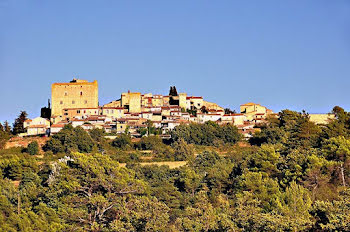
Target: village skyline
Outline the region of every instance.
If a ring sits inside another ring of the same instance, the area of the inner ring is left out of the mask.
[[[19,115],[20,111],[26,111],[29,118],[33,118],[40,115],[40,108],[47,106],[49,101],[51,105],[51,96],[50,87],[45,90],[50,92],[45,99],[45,97],[41,97],[42,102],[36,102],[33,107],[23,106],[23,108],[18,107],[18,111],[11,112],[8,114],[0,113],[0,122],[3,123],[6,121],[13,124],[14,119]],[[113,96],[106,96],[103,91],[99,90],[99,106],[102,106],[111,102],[119,99],[121,94],[128,91],[135,92],[139,92],[142,94],[165,95],[168,95],[169,91],[169,87],[173,86],[178,87],[171,84],[163,89],[157,89],[157,92],[153,91],[147,91],[148,89],[143,91],[143,88],[137,88],[137,86],[131,86],[134,88],[125,88],[119,93],[117,93]],[[268,104],[263,104],[267,106],[277,113],[285,109],[294,110],[300,112],[304,111],[310,114],[324,114],[331,113],[333,107],[338,104],[335,104],[327,110],[325,107],[321,108],[325,110],[313,110],[312,108],[306,109],[299,109],[295,107],[291,106],[283,105],[286,107],[280,106],[276,106],[276,104]],[[223,105],[218,102],[212,101],[223,107],[239,113],[240,109],[240,105],[246,103],[253,102],[257,104],[262,104],[257,101],[254,101],[255,97],[252,97],[247,100],[243,102],[238,102],[235,104]],[[205,94],[201,94],[199,90],[199,95],[209,100]],[[186,92],[181,89],[179,88],[180,92]],[[189,95],[194,95],[189,91]],[[78,76],[76,76],[72,79],[74,79]],[[346,109],[346,107],[340,106]],[[56,83],[60,83],[59,81]]]

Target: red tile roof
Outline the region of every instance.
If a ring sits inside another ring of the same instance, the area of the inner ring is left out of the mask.
[[[29,128],[45,128],[49,126],[43,125],[30,125]]]
[[[51,127],[56,128],[58,128],[62,127],[62,128],[66,125],[64,124],[54,124],[52,125],[51,126]]]

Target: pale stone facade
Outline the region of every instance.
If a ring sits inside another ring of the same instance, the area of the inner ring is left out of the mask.
[[[327,124],[333,120],[335,119],[335,115],[333,114],[309,114],[310,120],[310,121],[315,123],[318,124]]]
[[[105,116],[110,117],[114,119],[118,119],[124,117],[124,110],[126,110],[122,107],[102,107],[101,110],[101,114],[103,115],[107,115]]]
[[[130,91],[127,93],[122,93],[121,98],[122,107],[127,107],[129,110],[129,112],[141,112],[141,93],[137,92],[130,92]]]
[[[48,119],[40,117],[38,117],[31,120],[32,119],[25,120],[23,126],[27,131],[26,133],[22,133],[21,136],[30,136],[41,135],[45,135],[47,131],[48,128],[50,128],[50,122]]]
[[[257,119],[259,120],[264,119],[269,115],[273,113],[270,109],[267,109],[266,107],[259,105],[261,104],[249,103],[245,103],[247,104],[240,105],[240,110],[247,118],[247,120],[252,121]]]
[[[187,94],[185,93],[180,93],[179,96],[179,106],[184,109],[188,108],[187,107]]]
[[[89,82],[85,80],[78,80],[74,79],[69,83],[56,83],[52,84],[52,95],[51,99],[52,103],[52,116],[61,117],[63,116],[63,109],[72,108],[98,108],[98,85],[97,81]]]
[[[224,108],[219,106],[218,104],[206,101],[203,101],[203,105],[208,109],[219,110],[224,110]]]
[[[187,99],[187,109],[201,109],[203,105],[203,98],[201,97],[197,97],[191,96],[193,97],[189,97],[185,98]]]

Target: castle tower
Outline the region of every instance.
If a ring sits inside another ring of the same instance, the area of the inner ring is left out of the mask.
[[[187,94],[185,93],[180,93],[179,96],[179,106],[182,108],[186,109],[187,107]]]
[[[141,93],[137,92],[132,92],[128,91],[128,93],[122,93],[121,98],[121,102],[122,106],[129,109],[129,112],[133,113],[137,113],[141,112]]]
[[[52,116],[62,116],[62,110],[66,108],[98,108],[98,84],[96,80],[92,82],[88,82],[87,80],[80,80],[74,79],[68,83],[56,83],[52,84],[51,98],[52,100]]]

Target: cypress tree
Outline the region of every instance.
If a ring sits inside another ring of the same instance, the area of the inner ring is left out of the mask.
[[[11,132],[11,128],[8,122],[9,121],[5,121],[4,126],[4,131],[8,133],[9,135]]]

